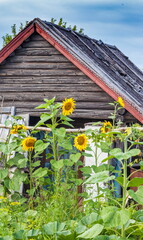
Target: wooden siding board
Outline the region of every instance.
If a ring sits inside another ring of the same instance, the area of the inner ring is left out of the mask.
[[[78,118],[96,119],[98,120],[108,118],[112,110],[112,106],[107,103],[113,102],[113,99],[82,72],[65,57],[61,54],[45,40],[34,33],[30,38],[19,47],[12,56],[11,56],[6,60],[5,64],[0,66],[0,81],[1,85],[0,92],[0,98],[5,100],[4,101],[5,106],[16,105],[16,114],[29,113],[34,116],[39,115],[44,110],[37,110],[34,108],[43,102],[43,98],[49,98],[56,97],[56,101],[63,101],[64,98],[74,98],[77,104],[73,117]]]

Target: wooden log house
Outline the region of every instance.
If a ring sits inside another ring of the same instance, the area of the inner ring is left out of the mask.
[[[50,99],[55,96],[57,101],[61,101],[65,98],[74,98],[76,102],[76,109],[73,115],[75,122],[75,127],[83,127],[85,123],[107,119],[113,109],[108,103],[117,100],[118,96],[122,97],[125,103],[125,110],[121,111],[119,116],[125,123],[134,122],[138,122],[143,123],[143,74],[117,47],[106,44],[99,40],[99,41],[73,31],[70,29],[66,29],[52,23],[44,21],[37,18],[32,21],[8,44],[0,51],[0,94],[1,106],[6,107],[14,106],[17,115],[25,114],[29,114],[29,125],[35,124],[41,111],[34,108],[42,103],[44,98]]]
[[[49,22],[37,18],[32,21],[8,44],[0,51],[0,96],[1,106],[7,110],[14,107],[16,115],[27,116],[26,125],[35,125],[42,110],[34,108],[42,103],[44,98],[52,99],[54,96],[58,102],[64,100],[64,98],[74,98],[76,102],[76,108],[73,114],[75,128],[83,128],[86,123],[107,120],[114,107],[108,104],[116,99],[120,96],[124,100],[125,108],[120,111],[118,116],[125,124],[137,122],[143,125],[143,74],[117,47],[104,43],[100,40],[96,40],[84,35]]]

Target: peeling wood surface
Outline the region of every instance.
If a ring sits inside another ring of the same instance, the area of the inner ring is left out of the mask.
[[[0,100],[3,101],[4,106],[16,106],[16,114],[29,113],[34,116],[39,115],[44,110],[35,109],[35,107],[43,103],[43,98],[49,98],[56,97],[56,101],[62,101],[66,98],[74,98],[76,101],[76,109],[73,115],[74,118],[82,118],[99,120],[108,118],[113,109],[113,107],[107,103],[113,102],[113,99],[68,60],[38,34],[33,34],[30,38],[25,41],[12,55],[8,57],[4,63],[0,65]],[[134,119],[129,113],[125,117],[127,120]]]

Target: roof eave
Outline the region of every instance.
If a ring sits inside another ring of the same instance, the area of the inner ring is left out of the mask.
[[[15,49],[19,47],[33,32],[34,34],[35,29],[34,28],[34,20],[31,24],[22,31],[14,38],[0,51],[0,63],[2,63],[9,55],[15,51]]]

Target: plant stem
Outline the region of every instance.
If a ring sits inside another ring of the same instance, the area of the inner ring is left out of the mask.
[[[127,187],[127,160],[125,160],[127,159],[123,160],[123,192],[122,205],[122,209],[123,211],[126,207],[126,203]],[[123,225],[122,228],[121,233],[123,238],[124,236],[125,238],[125,225]],[[125,139],[124,142],[124,152],[127,152],[127,139]]]
[[[29,177],[30,191],[30,200],[29,198],[30,207],[33,208],[33,193],[31,193],[33,188],[33,184],[32,173],[33,169],[32,168],[32,151],[30,151],[29,154]]]

